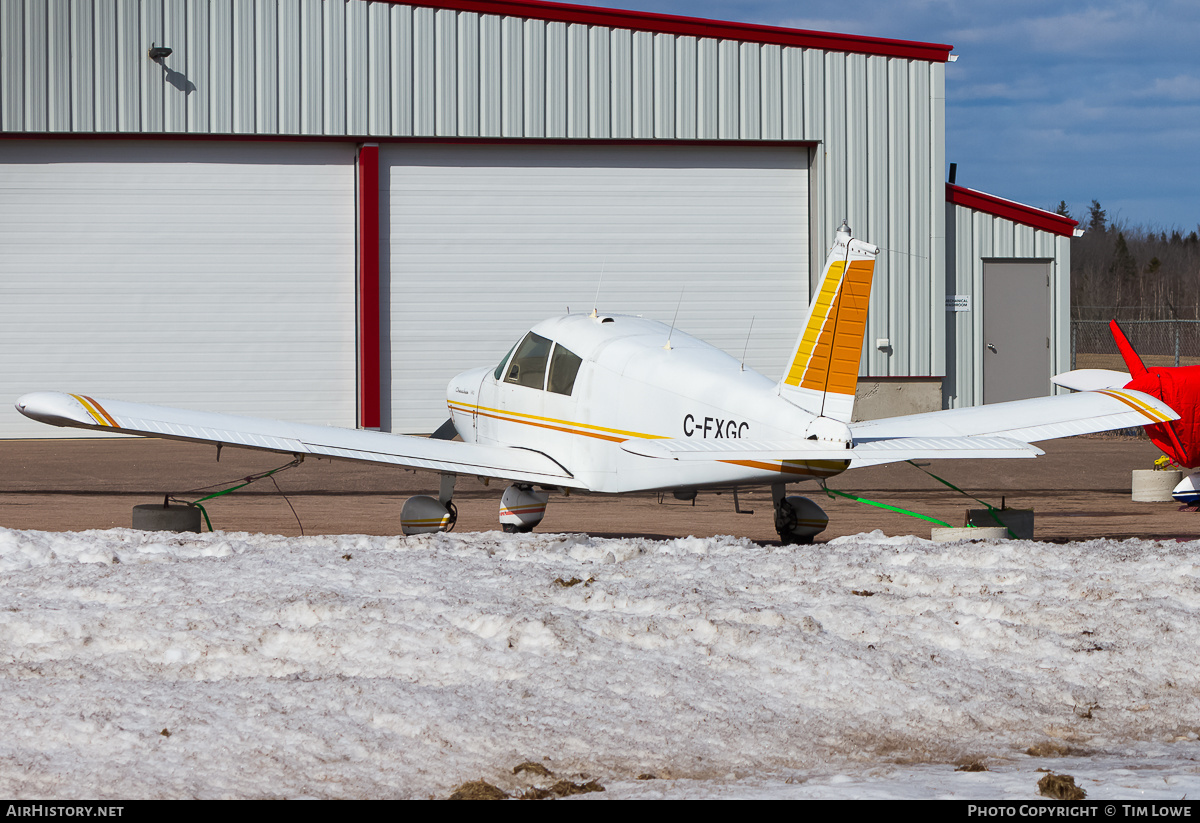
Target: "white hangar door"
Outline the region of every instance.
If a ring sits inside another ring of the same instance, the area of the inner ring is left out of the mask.
[[[12,402],[25,391],[52,390],[304,422],[355,426],[355,251],[353,146],[264,143],[46,140],[0,142],[0,437],[80,436],[76,429],[55,429],[26,420],[13,410]]]
[[[384,403],[384,428],[399,432],[430,432],[446,419],[445,387],[453,375],[472,367],[496,363],[533,323],[571,311],[640,314],[670,324],[678,308],[677,327],[721,348],[771,377],[780,376],[799,330],[808,300],[808,151],[801,147],[592,145],[458,145],[397,144],[381,146],[381,218],[391,231],[381,233],[390,318],[385,324]]]

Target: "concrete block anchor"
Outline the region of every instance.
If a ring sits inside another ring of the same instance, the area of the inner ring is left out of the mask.
[[[989,528],[1001,526],[1012,532],[1016,539],[1034,539],[1034,509],[1019,509],[1003,508],[1001,509],[967,509],[967,523],[972,526]]]

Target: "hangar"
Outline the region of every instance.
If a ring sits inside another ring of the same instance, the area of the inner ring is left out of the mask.
[[[846,218],[858,236],[881,247],[861,372],[864,412],[875,416],[1050,393],[1049,375],[1068,368],[1069,220],[945,182],[945,67],[951,46],[517,0],[77,0],[0,4],[0,396],[47,389],[306,422],[414,433],[431,431],[445,419],[445,381],[466,368],[498,360],[527,327],[548,316],[600,308],[671,321],[772,376],[781,373],[834,229]],[[0,409],[0,437],[45,437],[48,431],[4,405]],[[998,344],[1013,315],[1038,321]],[[1027,377],[996,381],[1010,368]]]

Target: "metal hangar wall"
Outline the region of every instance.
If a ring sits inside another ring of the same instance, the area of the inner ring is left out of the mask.
[[[835,227],[846,217],[858,236],[881,246],[862,372],[882,376],[946,376],[946,200],[943,192],[945,46],[516,0],[401,3],[390,0],[14,0],[0,4],[0,344],[0,396],[52,389],[310,422],[428,432],[445,418],[444,383],[460,369],[498,359],[528,326],[548,315],[601,308],[669,319],[678,305],[680,327],[733,352],[750,339],[747,363],[771,375],[780,373]],[[2,403],[0,437],[47,436]]]
[[[1056,392],[1049,378],[1070,368],[1070,240],[1079,225],[1073,219],[950,183],[945,188],[948,233],[947,298],[947,374],[943,387],[946,408],[1043,396]]]

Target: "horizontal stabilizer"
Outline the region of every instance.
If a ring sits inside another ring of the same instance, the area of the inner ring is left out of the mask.
[[[886,439],[934,436],[999,436],[1028,443],[1114,429],[1136,427],[1173,420],[1179,417],[1167,404],[1145,393],[1126,389],[1107,389],[1060,396],[1044,397],[853,423],[850,427],[855,439]]]
[[[700,440],[686,439],[625,441],[621,447],[628,452],[648,457],[689,461],[712,460],[724,461],[767,460],[805,461],[822,460],[869,460],[873,462],[890,462],[915,459],[994,458],[1035,457],[1043,453],[1040,449],[1014,439],[999,437],[916,437],[906,438],[855,441],[852,448],[831,448],[828,442],[801,440],[758,441],[732,439],[726,440]]]
[[[21,396],[15,408],[27,417],[48,424],[151,437],[220,444],[282,453],[348,459],[454,474],[475,475],[572,488],[585,488],[564,468],[545,454],[527,449],[489,446],[372,431],[291,423],[282,421],[195,411],[54,392],[37,392]]]
[[[1103,389],[1122,388],[1128,384],[1132,378],[1129,373],[1103,369],[1080,369],[1056,375],[1051,379],[1054,384],[1076,391],[1095,391]]]

